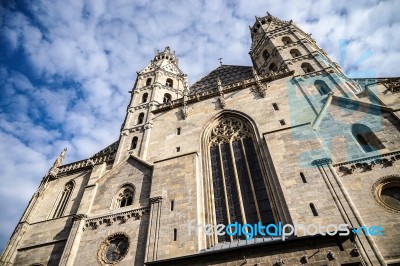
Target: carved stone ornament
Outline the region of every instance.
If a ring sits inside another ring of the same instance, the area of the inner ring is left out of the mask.
[[[184,103],[180,110],[182,115],[182,118],[185,119],[188,117],[188,108],[186,102],[184,102]]]
[[[62,164],[65,157],[66,151],[67,153],[67,148],[63,148],[65,149],[63,150],[55,161],[52,167],[51,167],[46,175],[54,178],[56,177],[59,171],[59,168]]]
[[[252,69],[253,75],[257,85],[255,91],[257,91],[258,92],[260,96],[264,98],[266,95],[266,90],[264,86],[260,81],[259,77],[255,69],[253,67]]]
[[[218,121],[218,123],[212,128],[211,133],[210,139],[211,145],[215,145],[221,143],[228,143],[232,141],[252,135],[250,130],[248,126],[242,121],[238,119],[232,117],[228,117]]]
[[[73,216],[73,220],[75,221],[82,220],[86,219],[88,216],[84,214],[77,214]]]
[[[127,254],[129,250],[130,243],[129,242],[129,237],[125,234],[121,232],[113,234],[108,237],[102,242],[100,246],[97,254],[99,262],[103,265],[114,265],[121,261]]]
[[[224,108],[226,106],[226,102],[224,97],[223,96],[222,94],[221,97],[220,95],[218,99],[221,107],[222,108]]]

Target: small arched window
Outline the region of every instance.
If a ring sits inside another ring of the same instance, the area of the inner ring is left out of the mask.
[[[136,136],[134,137],[133,138],[131,144],[130,150],[131,149],[136,149],[138,141],[138,137]]]
[[[142,103],[148,102],[147,101],[148,97],[148,93],[144,93],[142,97]]]
[[[152,78],[148,78],[146,81],[146,86],[147,86],[151,85],[152,81]]]
[[[171,96],[169,93],[165,93],[163,99],[163,103],[165,103],[170,102],[172,97]]]
[[[144,113],[140,113],[138,117],[137,124],[142,124],[144,120]]]
[[[269,66],[269,71],[276,71],[277,69],[277,67],[275,63],[271,63]]]
[[[164,84],[168,87],[173,87],[173,80],[169,78],[166,80],[166,84]]]
[[[265,60],[267,60],[270,56],[269,52],[266,50],[264,50],[262,56],[264,59]]]
[[[286,45],[294,42],[292,40],[290,37],[286,36],[282,38],[282,41],[284,45]]]
[[[120,208],[132,205],[134,200],[134,194],[135,190],[133,186],[131,185],[125,185],[120,189],[119,189],[115,196],[114,205],[113,207],[116,208]]]
[[[352,125],[352,133],[354,137],[361,146],[365,152],[370,152],[382,149],[386,148],[385,147],[379,139],[369,127],[365,125],[361,124],[356,124]]]
[[[303,63],[301,66],[301,67],[305,73],[309,73],[315,71],[313,67],[308,63]]]
[[[317,89],[320,94],[321,95],[325,95],[332,91],[331,90],[325,82],[321,80],[316,80],[314,83],[315,88]]]
[[[294,59],[295,58],[301,56],[301,54],[298,49],[294,49],[290,50],[290,53]]]
[[[72,192],[74,188],[74,183],[75,182],[71,181],[67,183],[66,183],[57,201],[53,214],[52,218],[57,218],[63,216],[64,213],[71,196]]]

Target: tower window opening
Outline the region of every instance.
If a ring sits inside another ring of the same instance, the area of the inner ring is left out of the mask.
[[[176,133],[178,135],[182,134],[181,133],[181,128],[179,128],[181,127],[177,128]]]
[[[294,59],[295,58],[301,56],[301,52],[300,54],[299,50],[295,49],[291,49],[293,50],[290,50],[290,53]]]
[[[312,212],[314,216],[319,216],[315,206],[314,203],[310,203],[310,207]]]
[[[144,113],[140,113],[138,117],[137,124],[142,124],[144,120]]]
[[[146,86],[147,86],[151,85],[152,81],[152,78],[148,78],[146,81]]]
[[[166,84],[164,84],[168,87],[173,87],[173,80],[169,78],[166,80]]]
[[[180,152],[180,146],[179,146],[177,147],[176,148],[176,152]]]
[[[303,63],[301,66],[301,67],[305,73],[315,72],[313,71],[315,71],[313,67],[308,63]]]
[[[266,50],[264,50],[262,55],[265,61],[268,60],[268,59],[270,56],[269,52]]]
[[[357,141],[361,146],[365,152],[370,152],[378,150],[384,149],[385,147],[380,140],[368,126],[361,124],[356,124],[352,125],[352,133],[355,138]]]
[[[275,103],[272,104],[274,110],[276,111],[280,109],[279,108],[277,104]]]
[[[131,143],[131,147],[129,148],[133,149],[136,149],[138,140],[138,137],[136,136],[134,137],[133,138]]]
[[[173,211],[174,209],[174,200],[171,200],[170,210]]]
[[[292,39],[290,37],[286,36],[282,38],[282,41],[284,45],[287,45],[293,43]]]
[[[174,228],[173,233],[173,241],[177,241],[177,230],[178,229]]]
[[[147,101],[148,97],[148,93],[144,93],[142,97],[142,103],[148,102]]]
[[[172,96],[168,93],[165,93],[163,99],[163,103],[167,103],[171,101]]]
[[[277,71],[277,67],[275,63],[271,63],[269,66],[269,70],[272,71]]]
[[[281,126],[287,125],[286,124],[284,119],[283,119],[281,120],[279,120]]]
[[[320,94],[321,95],[325,95],[332,91],[331,90],[325,82],[321,80],[316,80],[314,83],[314,85],[317,90]]]

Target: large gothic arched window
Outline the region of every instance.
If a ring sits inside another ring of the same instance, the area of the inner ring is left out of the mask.
[[[221,119],[212,127],[208,137],[209,156],[211,171],[210,181],[209,183],[212,188],[209,193],[210,198],[213,198],[214,205],[209,208],[210,223],[226,225],[237,222],[243,224],[257,224],[259,221],[265,224],[275,223],[265,185],[264,180],[263,173],[261,169],[253,132],[249,124],[239,118],[233,117],[226,117]],[[226,234],[223,236],[218,236],[218,242],[231,241],[235,238]]]

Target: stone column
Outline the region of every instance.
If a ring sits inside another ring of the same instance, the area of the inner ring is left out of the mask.
[[[156,197],[150,198],[150,213],[148,230],[147,243],[146,254],[145,261],[147,262],[157,260],[158,246],[159,239],[160,221],[161,216],[162,198],[163,197],[160,196]]]
[[[329,187],[336,195],[336,199],[340,204],[338,205],[339,211],[347,214],[347,219],[343,219],[350,224],[350,228],[359,228],[366,225],[365,224],[359,212],[339,177],[337,174],[335,169],[332,164],[332,160],[328,158],[316,160],[312,164],[317,166],[325,176],[330,187]],[[355,243],[362,259],[366,265],[387,265],[378,247],[372,237],[368,235],[355,235]]]
[[[83,214],[78,214],[73,216],[73,224],[71,229],[70,234],[63,252],[59,265],[62,266],[66,265],[71,266],[73,265],[77,254],[80,241],[82,235],[85,222],[87,215]]]

